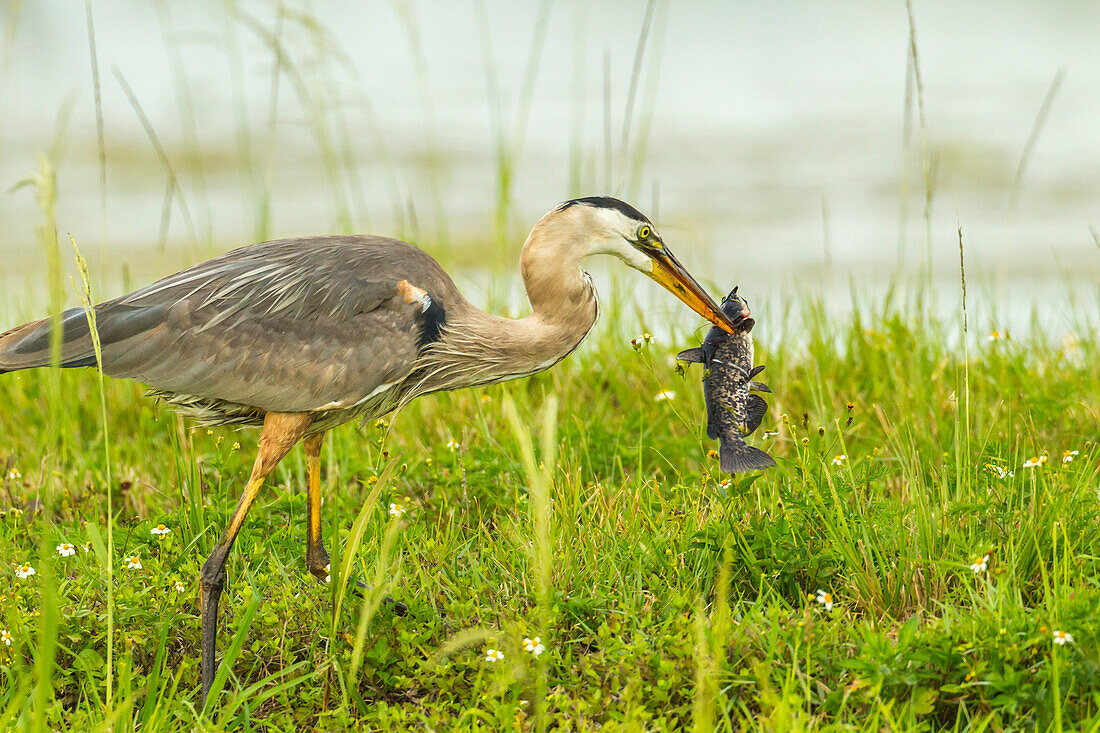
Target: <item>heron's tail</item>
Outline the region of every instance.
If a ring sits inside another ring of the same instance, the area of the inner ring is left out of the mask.
[[[50,317],[18,326],[0,335],[0,373],[51,365],[51,338],[52,326]],[[82,308],[73,308],[62,313],[61,320],[63,335],[60,365],[64,367],[92,366],[96,363],[85,312]]]
[[[51,318],[45,318],[18,326],[0,335],[0,373],[47,366],[51,365]],[[105,355],[105,361],[110,361],[107,347],[125,339],[163,319],[163,309],[158,307],[126,308],[108,303],[96,306],[97,329]],[[70,368],[96,365],[96,356],[86,313],[83,308],[71,308],[61,314],[62,336],[60,366]]]
[[[721,471],[728,473],[744,472],[772,467],[777,464],[769,454],[742,441],[723,441],[720,450],[720,463]]]

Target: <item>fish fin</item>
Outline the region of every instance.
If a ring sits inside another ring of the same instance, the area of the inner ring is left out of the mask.
[[[696,347],[692,348],[686,349],[676,354],[676,360],[681,361],[696,363],[705,363],[705,353],[702,347]]]
[[[720,451],[720,467],[722,472],[733,473],[751,471],[775,466],[776,462],[769,454],[742,441],[723,441]]]
[[[750,380],[765,369],[765,365],[760,365],[752,368],[747,376]]]
[[[760,382],[754,381],[749,381],[748,387],[750,391],[758,391],[762,392],[771,393],[772,391],[768,386]]]
[[[767,404],[765,400],[759,396],[754,394],[750,394],[747,399],[747,433],[752,433],[759,427],[767,411]]]

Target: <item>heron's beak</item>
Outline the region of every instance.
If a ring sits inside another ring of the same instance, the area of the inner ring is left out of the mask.
[[[674,255],[665,247],[647,252],[653,261],[652,271],[648,273],[651,278],[660,284],[701,316],[729,333],[734,334],[741,330],[740,326],[750,315],[747,309],[733,319],[724,313],[721,308],[687,271]]]

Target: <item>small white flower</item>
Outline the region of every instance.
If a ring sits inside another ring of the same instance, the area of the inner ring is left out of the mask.
[[[1005,340],[1009,339],[1009,334],[1007,331],[1002,333],[995,330],[985,339],[989,342],[992,342],[1000,340]]]
[[[1063,452],[1062,459],[1062,463],[1065,464],[1071,463],[1078,454],[1079,452],[1076,450],[1067,450]]]
[[[1074,638],[1072,634],[1065,631],[1057,630],[1053,632],[1053,639],[1054,643],[1060,646],[1064,646],[1068,643],[1070,644],[1074,643]]]
[[[820,589],[816,590],[816,602],[824,606],[826,611],[831,612],[834,606],[834,602],[833,597],[830,593]]]
[[[765,430],[762,435],[762,439],[766,440],[770,439],[778,435],[778,431]]]
[[[163,524],[158,524],[157,527],[151,529],[150,533],[155,536],[164,536],[169,534],[173,531]]]
[[[11,646],[13,639],[12,635],[10,633],[7,629],[2,629],[4,630],[0,630],[0,640],[7,646]]]
[[[525,650],[531,653],[536,657],[542,654],[546,648],[541,642],[540,637],[531,638],[525,638],[523,642]]]
[[[57,554],[62,557],[67,557],[75,554],[75,546],[69,543],[62,543],[57,546],[56,549]]]
[[[1046,454],[1044,454],[1037,457],[1033,457],[1027,460],[1023,464],[1023,468],[1028,469],[1038,467],[1040,467],[1047,462],[1048,458]]]
[[[142,564],[139,555],[135,554],[127,557],[126,560],[127,568],[135,570],[142,570]]]
[[[504,659],[504,653],[500,650],[491,648],[487,648],[485,652],[485,661],[489,663],[494,663]]]
[[[177,593],[181,593],[185,592],[186,588],[185,584],[179,580],[174,581],[174,589]]]
[[[985,554],[980,557],[975,557],[973,561],[969,566],[973,573],[979,574],[987,570],[989,557],[989,554]]]
[[[840,454],[833,457],[832,462],[831,460],[832,465],[840,466],[844,465],[848,458],[847,454]]]
[[[406,513],[407,509],[402,504],[396,503],[391,503],[389,506],[388,512],[392,517],[398,518],[402,516]]]
[[[675,392],[670,390],[665,390],[660,392],[654,396],[654,401],[660,401],[669,400],[675,397]]]
[[[986,469],[1002,480],[1014,477],[1014,472],[1006,469],[1000,465],[989,463],[991,464],[986,464]]]
[[[456,441],[454,439],[450,439],[446,445],[449,450],[453,452],[460,448],[460,444]]]
[[[16,566],[15,573],[19,578],[24,579],[36,574],[36,570],[28,563],[26,563],[21,566]]]
[[[325,583],[331,583],[331,564],[326,564],[325,570],[326,574]]]
[[[7,477],[9,480],[16,481],[22,478],[22,474],[20,473],[18,469],[13,466],[7,473]]]

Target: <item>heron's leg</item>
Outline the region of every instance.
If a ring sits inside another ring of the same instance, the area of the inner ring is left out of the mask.
[[[322,582],[328,582],[331,575],[330,558],[323,545],[321,527],[320,455],[324,433],[316,433],[306,438],[303,443],[307,461],[307,520],[306,563],[310,572]],[[403,617],[407,611],[406,605],[389,597],[384,597],[383,602],[392,605],[395,613]],[[355,586],[358,591],[367,590],[368,586],[361,580],[355,578]]]
[[[322,543],[321,524],[320,453],[324,438],[324,433],[317,433],[306,438],[303,444],[306,456],[308,481],[307,490],[306,564],[309,571],[321,581],[326,581],[330,574],[330,559]]]
[[[243,522],[265,479],[279,462],[300,439],[313,420],[311,415],[299,413],[278,413],[270,412],[265,415],[258,453],[247,485],[224,533],[200,571],[200,595],[202,638],[202,698],[204,703],[216,671],[216,645],[218,604],[224,585],[226,560]]]

